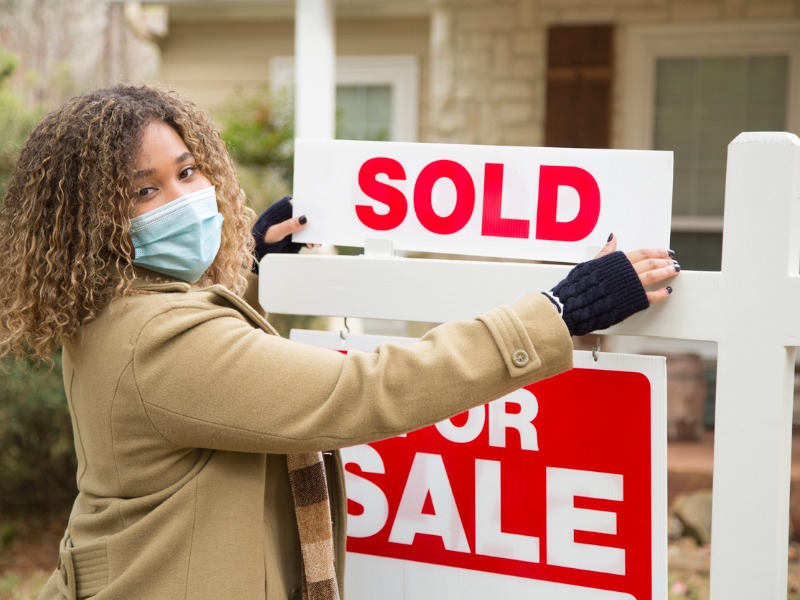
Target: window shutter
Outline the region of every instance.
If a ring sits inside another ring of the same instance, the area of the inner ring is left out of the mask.
[[[547,85],[545,145],[580,148],[608,148],[610,144],[611,92],[613,77],[613,27],[609,25],[579,25],[575,26],[554,26],[548,29]]]

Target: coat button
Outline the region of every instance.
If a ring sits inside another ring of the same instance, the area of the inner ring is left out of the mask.
[[[523,367],[527,365],[530,361],[528,353],[524,350],[518,350],[513,353],[512,358],[513,363],[518,367]]]

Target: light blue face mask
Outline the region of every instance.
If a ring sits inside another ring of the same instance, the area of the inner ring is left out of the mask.
[[[183,196],[131,220],[130,235],[135,251],[134,264],[191,283],[197,281],[213,262],[220,247],[223,216],[218,212],[215,191],[213,186]]]

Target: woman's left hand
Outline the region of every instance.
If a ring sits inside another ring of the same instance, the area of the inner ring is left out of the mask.
[[[253,228],[252,232],[255,239],[256,259],[260,260],[264,255],[271,253],[298,253],[303,247],[314,248],[319,244],[305,244],[293,242],[291,236],[304,228],[308,219],[303,215],[296,217],[292,217],[292,198],[287,196],[269,206],[258,218]]]
[[[252,269],[257,274],[259,261],[267,254],[274,253],[297,253],[304,247],[311,248],[318,247],[318,244],[305,244],[293,242],[291,236],[304,228],[307,222],[305,215],[292,217],[292,198],[287,196],[269,206],[258,218],[252,229],[252,233],[255,243],[255,258]]]
[[[276,244],[295,233],[301,231],[307,223],[307,217],[304,215],[296,217],[291,217],[285,220],[273,224],[268,227],[264,235],[264,241],[268,244]],[[317,244],[305,244],[307,248],[317,247]],[[289,205],[293,205],[290,197],[288,200]]]

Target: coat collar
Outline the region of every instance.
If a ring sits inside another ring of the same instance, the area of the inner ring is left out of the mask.
[[[243,299],[220,284],[214,284],[204,287],[196,287],[186,282],[140,267],[135,267],[136,276],[132,285],[133,289],[145,292],[162,293],[180,292],[185,293],[193,291],[208,291],[224,298],[260,328],[273,335],[279,335],[269,322]]]
[[[188,292],[192,290],[191,284],[141,267],[135,267],[135,278],[132,284],[132,288],[136,290],[164,293],[171,292]]]

